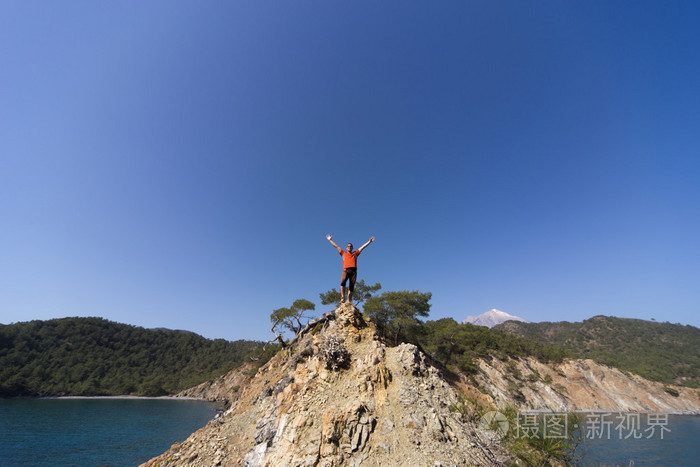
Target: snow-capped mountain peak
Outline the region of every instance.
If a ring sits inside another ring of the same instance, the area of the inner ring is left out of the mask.
[[[489,327],[490,328],[509,320],[513,320],[527,322],[527,321],[519,317],[511,315],[502,311],[495,309],[489,311],[477,316],[469,316],[461,323],[470,323],[476,325]]]

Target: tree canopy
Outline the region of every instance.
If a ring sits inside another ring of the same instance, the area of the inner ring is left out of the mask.
[[[402,339],[405,339],[412,328],[420,324],[418,317],[427,317],[430,309],[429,301],[432,295],[430,292],[421,292],[417,291],[388,291],[379,296],[375,296],[368,298],[364,306],[364,312],[376,326],[379,333],[386,341],[393,341],[394,345],[398,345]]]
[[[282,333],[285,329],[290,331],[296,335],[303,329],[302,319],[306,319],[307,323],[310,316],[305,316],[304,312],[315,310],[315,304],[307,299],[296,299],[293,303],[291,307],[285,307],[276,309],[271,313],[270,318],[272,325],[271,331],[275,334],[277,340],[284,348],[285,344]]]
[[[497,328],[512,334],[529,338],[547,344],[556,345],[582,357],[589,358],[626,370],[631,371],[649,379],[666,383],[683,385],[696,388],[700,387],[700,329],[689,325],[655,322],[637,319],[610,317],[598,315],[584,321],[573,323],[564,321],[559,322],[524,323],[512,321],[500,324]]]
[[[46,321],[32,321],[0,326],[0,397],[81,395],[85,396],[108,395],[138,395],[155,396],[175,393],[225,373],[247,361],[249,355],[256,354],[263,345],[258,342],[242,340],[231,342],[222,339],[210,340],[191,332],[144,328],[116,323],[100,318],[65,318]]]
[[[305,318],[304,313],[307,311],[315,310],[315,304],[309,300],[303,299],[298,299],[293,302],[291,307],[280,308],[273,311],[270,316],[270,319],[274,329],[279,326],[287,329],[296,334],[301,330],[303,326],[301,320]]]
[[[496,357],[501,359],[531,356],[546,362],[550,361],[559,362],[568,354],[558,347],[542,344],[527,338],[518,337],[506,334],[501,331],[471,324],[459,324],[451,318],[444,318],[436,321],[428,321],[415,328],[409,337],[410,341],[418,345],[427,353],[444,365],[455,365],[462,371],[466,373],[474,373],[477,369],[474,359]]]

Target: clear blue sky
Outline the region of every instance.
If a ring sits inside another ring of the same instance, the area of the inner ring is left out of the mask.
[[[98,316],[133,325],[191,330],[210,338],[269,340],[269,312],[306,297],[323,313],[317,294],[340,285],[341,260],[323,236],[330,232],[341,246],[349,241],[359,246],[373,234],[378,239],[359,257],[359,278],[382,283],[384,290],[417,290],[433,292],[431,319],[452,317],[458,320],[496,308],[532,321],[578,321],[600,314],[700,325],[700,7],[697,2],[557,1],[356,2],[168,1],[0,1],[0,323],[71,316]]]

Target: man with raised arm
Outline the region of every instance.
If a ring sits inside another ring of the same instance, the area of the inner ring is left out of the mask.
[[[348,243],[346,247],[346,251],[344,251],[332,240],[332,236],[330,234],[325,237],[333,245],[342,257],[343,261],[343,272],[341,278],[341,303],[345,303],[345,296],[346,284],[349,279],[349,284],[347,298],[348,303],[352,303],[352,296],[357,276],[357,258],[366,247],[375,240],[374,236],[370,237],[369,241],[362,245],[358,250],[354,251],[352,243]]]

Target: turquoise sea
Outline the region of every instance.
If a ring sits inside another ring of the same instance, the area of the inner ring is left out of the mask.
[[[571,420],[567,423],[568,413],[534,412],[522,412],[518,417],[512,428],[516,437],[547,439],[557,442],[570,436],[577,444],[574,454],[575,465],[596,466],[700,466],[700,416],[657,413],[590,412],[581,414],[581,421]],[[568,429],[574,430],[567,434]]]
[[[619,466],[623,467],[634,466],[700,466],[700,416],[684,415],[653,415],[653,419],[647,414],[611,414],[586,415],[588,422],[584,427],[584,440],[579,449],[582,456],[582,464],[594,466]]]
[[[181,442],[215,416],[217,405],[208,402],[164,399],[0,399],[0,467],[31,466],[135,466],[165,451],[175,442]],[[590,414],[586,427],[587,437],[581,447],[581,465],[606,466],[700,466],[700,416],[666,416],[652,434],[650,420],[644,416],[634,424],[622,426],[616,419],[616,414],[610,414],[607,420],[602,416],[594,426]]]
[[[209,402],[165,399],[111,399],[92,398],[88,399],[0,399],[0,467],[52,466],[135,466],[167,450],[173,443],[183,441],[192,433],[203,426],[216,415],[217,405]]]

